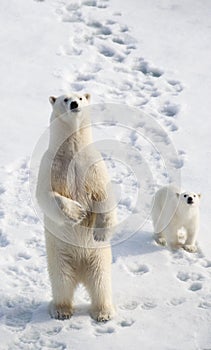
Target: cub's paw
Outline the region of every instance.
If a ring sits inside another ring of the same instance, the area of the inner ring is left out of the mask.
[[[185,250],[188,252],[193,253],[197,252],[197,247],[194,245],[184,245],[183,248]]]
[[[71,305],[55,305],[52,303],[50,303],[49,309],[50,315],[51,317],[59,320],[63,320],[70,319],[73,314],[73,309]]]
[[[110,320],[114,317],[115,313],[114,309],[112,306],[109,308],[107,308],[99,310],[92,310],[91,313],[91,317],[98,322],[106,322]]]
[[[162,246],[166,246],[167,245],[167,241],[166,240],[164,237],[155,236],[154,239],[156,243]]]

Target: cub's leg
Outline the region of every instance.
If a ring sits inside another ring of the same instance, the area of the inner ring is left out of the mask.
[[[182,247],[182,244],[179,242],[178,231],[174,226],[175,225],[169,225],[167,229],[166,230],[166,234],[167,240],[169,245],[172,250],[176,250]]]
[[[67,254],[65,254],[65,249],[62,249],[61,246],[62,242],[56,238],[50,233],[46,231],[46,241],[47,255],[48,267],[49,275],[51,283],[53,299],[52,303],[50,305],[50,313],[52,317],[63,320],[71,317],[73,313],[73,295],[77,284],[77,280],[75,272],[73,268],[70,264],[71,260],[69,258]]]
[[[157,198],[153,208],[152,211],[152,219],[154,230],[154,239],[156,243],[160,245],[165,246],[167,245],[167,243],[164,230],[165,226],[165,219],[162,213],[162,206],[160,206],[158,202],[158,198]]]
[[[110,247],[108,248],[100,248],[92,252],[92,256],[90,256],[88,265],[87,266],[87,272],[85,276],[85,285],[90,295],[92,304],[91,309],[91,315],[96,321],[101,322],[105,322],[111,319],[114,315],[114,308],[112,302],[111,279],[111,251]]]
[[[183,246],[184,249],[189,252],[193,253],[197,251],[196,242],[197,230],[188,230],[187,233],[187,238],[184,245]]]

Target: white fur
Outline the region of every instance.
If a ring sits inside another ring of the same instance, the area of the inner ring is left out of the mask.
[[[183,192],[181,194],[179,189],[173,186],[167,186],[158,190],[154,198],[154,203],[152,211],[152,218],[154,229],[154,233],[155,241],[160,244],[163,245],[169,244],[173,250],[182,246],[185,249],[190,252],[194,252],[197,250],[196,245],[196,239],[199,228],[199,201],[200,195],[193,192]],[[180,233],[185,230],[185,242],[182,244],[179,239]],[[188,197],[193,199],[193,204],[188,204]]]
[[[49,147],[41,162],[37,188],[37,196],[38,202],[44,214],[45,233],[49,273],[52,287],[53,301],[51,309],[53,316],[60,319],[69,318],[73,312],[73,296],[75,289],[79,283],[84,283],[90,295],[92,304],[91,314],[97,321],[105,321],[110,319],[114,313],[111,294],[111,251],[109,240],[112,230],[116,223],[116,216],[115,209],[112,209],[110,200],[111,196],[108,190],[109,178],[106,167],[99,153],[93,145],[89,114],[89,95],[70,94],[57,98],[51,97],[50,101],[53,107],[51,118]],[[77,101],[78,109],[70,110],[71,101]]]

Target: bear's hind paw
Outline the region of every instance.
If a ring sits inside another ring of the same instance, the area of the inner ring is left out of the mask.
[[[65,320],[70,319],[73,314],[73,310],[71,306],[65,305],[55,305],[51,303],[50,308],[50,313],[51,317],[60,320]]]
[[[110,320],[114,317],[114,310],[112,307],[111,309],[99,310],[95,311],[91,311],[91,314],[92,318],[98,322],[106,322]]]

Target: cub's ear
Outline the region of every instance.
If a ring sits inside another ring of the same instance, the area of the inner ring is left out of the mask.
[[[89,93],[85,93],[84,95],[86,99],[90,102],[91,96]]]
[[[56,101],[56,97],[52,96],[49,97],[49,103],[50,101],[51,105],[55,105],[54,104]]]
[[[201,193],[198,193],[198,196],[201,200],[201,195],[202,197]]]
[[[176,195],[179,199],[180,194],[178,193],[176,193]]]

